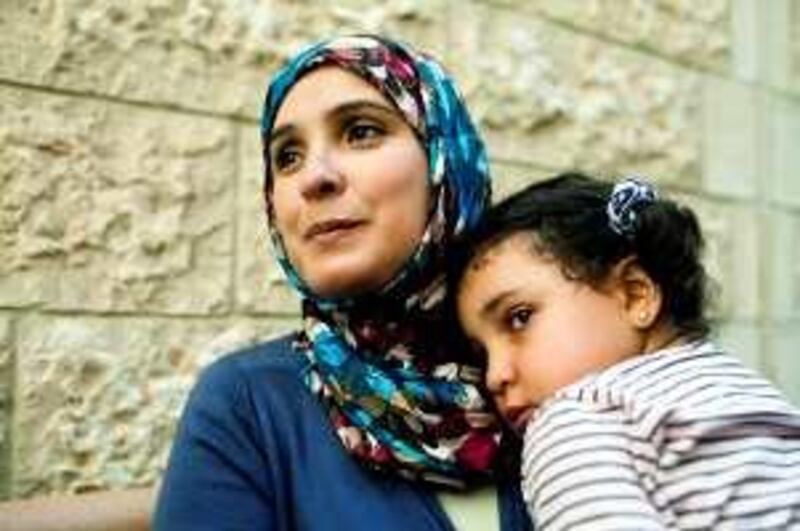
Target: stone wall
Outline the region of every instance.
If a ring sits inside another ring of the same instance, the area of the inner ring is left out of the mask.
[[[162,470],[177,416],[198,369],[228,351],[295,326],[297,304],[268,255],[261,201],[257,122],[265,79],[285,57],[310,40],[340,32],[381,31],[402,37],[442,58],[456,76],[489,142],[499,197],[528,181],[570,167],[610,174],[634,171],[652,175],[663,187],[696,206],[709,237],[708,265],[723,289],[717,310],[722,340],[800,400],[800,275],[800,0],[405,0],[396,2],[275,0],[0,0],[0,498],[24,497],[55,491],[72,492],[151,483]]]

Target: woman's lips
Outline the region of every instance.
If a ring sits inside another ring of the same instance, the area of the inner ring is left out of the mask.
[[[357,219],[339,218],[324,221],[312,224],[305,232],[304,237],[307,240],[313,240],[328,239],[339,235],[363,224],[363,221]]]

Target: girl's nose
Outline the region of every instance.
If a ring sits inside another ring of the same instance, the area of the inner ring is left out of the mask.
[[[305,198],[310,199],[320,198],[338,193],[344,189],[345,178],[329,152],[325,152],[312,157],[305,169],[301,178],[301,192]]]
[[[486,386],[492,395],[497,396],[504,394],[513,378],[513,368],[509,362],[508,357],[501,354],[493,353],[487,350],[488,361],[486,375]]]

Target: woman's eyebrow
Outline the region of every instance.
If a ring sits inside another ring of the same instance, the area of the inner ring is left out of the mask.
[[[336,117],[366,110],[374,111],[391,117],[403,119],[399,111],[392,106],[377,101],[366,99],[359,99],[345,102],[335,106],[325,112],[326,116]],[[268,141],[270,145],[285,136],[289,136],[297,130],[296,125],[291,122],[275,128],[270,135]]]
[[[372,100],[362,99],[349,101],[336,106],[330,110],[328,114],[335,115],[349,114],[358,111],[367,110],[371,110],[390,115],[394,117],[401,117],[399,112],[392,106]]]
[[[297,128],[294,124],[290,123],[273,129],[269,137],[267,145],[270,146],[282,137],[291,135]]]

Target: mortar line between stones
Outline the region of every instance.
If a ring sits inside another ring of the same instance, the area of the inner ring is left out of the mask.
[[[629,51],[656,58],[674,66],[679,67],[697,74],[704,74],[736,82],[743,85],[754,87],[791,100],[800,103],[800,94],[790,90],[777,87],[756,81],[745,80],[735,77],[731,71],[723,71],[690,63],[678,57],[668,55],[646,46],[632,44],[607,35],[595,32],[575,24],[540,13],[535,13],[542,21],[565,30],[594,39],[612,46],[625,49]]]
[[[242,190],[242,181],[244,177],[241,173],[242,169],[240,159],[242,155],[241,150],[241,130],[235,123],[231,123],[232,141],[233,145],[232,156],[232,161],[234,177],[234,187],[231,202],[230,210],[232,214],[231,268],[230,275],[230,297],[231,303],[229,307],[229,314],[233,314],[239,310],[239,253],[242,251],[239,238],[240,232],[240,214],[238,206],[241,204]]]
[[[757,140],[755,165],[756,169],[755,196],[753,202],[756,212],[756,230],[757,238],[756,251],[759,257],[756,272],[756,278],[758,308],[755,324],[758,330],[759,368],[771,379],[775,379],[775,365],[771,358],[772,349],[771,334],[768,328],[772,312],[772,294],[770,288],[770,276],[767,271],[764,257],[777,256],[770,253],[774,244],[774,231],[768,230],[767,218],[770,214],[769,190],[764,176],[773,175],[772,157],[767,155],[772,153],[773,140],[767,117],[768,107],[767,94],[757,94],[755,126]]]
[[[233,113],[218,112],[183,106],[172,102],[160,101],[156,102],[116,97],[87,90],[82,90],[60,87],[51,87],[0,77],[0,86],[32,91],[51,95],[75,98],[85,100],[101,101],[114,104],[131,106],[149,110],[165,111],[194,116],[218,119],[226,119],[234,122],[248,124],[259,124],[258,119]]]
[[[711,75],[718,78],[736,82],[743,85],[761,89],[795,102],[800,103],[800,93],[787,89],[779,88],[765,83],[737,78],[730,69],[723,71],[686,62],[680,58],[662,53],[655,49],[633,44],[617,39],[612,36],[602,34],[562,19],[559,19],[538,11],[528,11],[528,13],[545,23],[582,36],[591,38],[603,43],[632,52],[658,59],[673,66],[685,69],[697,74]],[[498,10],[516,13],[507,5],[498,5],[482,0],[478,3]]]
[[[586,37],[590,37],[603,43],[652,57],[677,66],[700,73],[717,72],[719,71],[709,67],[703,67],[699,65],[687,62],[679,57],[665,54],[656,49],[623,41],[608,35],[596,32],[581,26],[562,19],[555,18],[544,13],[535,13],[541,20],[552,25]]]
[[[86,309],[39,309],[34,312],[40,316],[55,317],[118,319],[143,319],[200,321],[234,319],[252,319],[275,318],[294,317],[298,315],[296,311],[258,312],[245,313],[233,312],[204,314],[180,312],[172,313],[130,310],[122,311],[105,311]],[[16,315],[18,311],[30,309],[17,308],[6,306],[0,306],[0,315],[6,314]]]
[[[728,73],[723,73],[715,71],[709,71],[702,74],[716,79],[734,83],[740,86],[750,88],[767,94],[774,97],[778,97],[789,101],[795,104],[800,104],[800,93],[796,93],[789,90],[783,90],[767,84],[752,81],[738,78]]]
[[[750,207],[757,206],[756,197],[746,197],[731,195],[726,195],[718,191],[699,190],[688,185],[677,183],[662,183],[657,186],[667,192],[689,195],[698,199],[704,199],[716,202],[723,202],[738,206]],[[492,168],[500,164],[506,164],[555,174],[573,170],[593,173],[592,169],[551,166],[533,161],[521,160],[504,157],[493,157],[490,161]],[[767,211],[779,210],[789,214],[800,215],[800,206],[776,201],[768,198],[762,198]],[[493,175],[495,179],[502,176],[497,171],[493,170]],[[656,179],[661,175],[653,175]]]
[[[6,431],[7,443],[3,456],[5,469],[7,474],[6,483],[1,494],[7,499],[11,499],[13,494],[16,472],[13,459],[16,449],[16,440],[14,427],[16,423],[16,417],[19,411],[18,388],[19,356],[19,344],[18,321],[19,313],[15,313],[10,320],[9,339],[11,347],[9,368],[10,372],[9,379],[9,401],[7,405],[9,412],[7,419]]]

